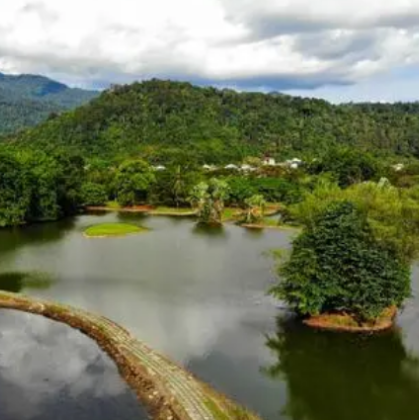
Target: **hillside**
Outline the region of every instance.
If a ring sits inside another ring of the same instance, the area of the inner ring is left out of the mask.
[[[268,153],[278,158],[288,157],[294,154],[305,155],[317,154],[336,144],[346,144],[360,149],[389,154],[410,155],[419,156],[419,104],[349,104],[336,106],[322,100],[298,98],[280,94],[240,93],[226,89],[202,88],[186,83],[156,80],[116,87],[105,92],[88,104],[49,121],[25,133],[19,138],[20,142],[47,150],[59,147],[73,148],[87,156],[97,156],[105,158],[124,157],[140,153],[151,160],[164,162],[174,156],[185,155],[193,156],[202,162],[216,162],[241,159],[246,156]]]
[[[45,120],[52,113],[57,113],[80,106],[99,94],[96,92],[70,88],[65,85],[42,76],[32,75],[7,75],[0,73],[0,134],[10,133],[23,128],[33,126]]]

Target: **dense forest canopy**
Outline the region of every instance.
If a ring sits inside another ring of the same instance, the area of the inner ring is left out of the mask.
[[[47,150],[62,146],[82,151],[88,157],[97,156],[108,159],[121,158],[138,154],[151,162],[167,162],[186,152],[200,163],[214,163],[241,160],[247,156],[259,156],[266,153],[276,158],[316,156],[325,152],[332,146],[343,145],[387,155],[419,156],[419,103],[373,104],[355,104],[333,105],[323,100],[294,97],[280,94],[240,93],[227,89],[220,90],[210,87],[197,87],[187,83],[152,79],[145,82],[113,87],[88,104],[53,119],[23,134],[18,140],[35,147]]]
[[[45,77],[33,75],[21,75],[17,76],[7,75],[0,73],[0,134],[11,133],[37,124],[44,121],[52,114],[57,113],[80,106],[99,94],[98,92],[79,89],[74,89]]]

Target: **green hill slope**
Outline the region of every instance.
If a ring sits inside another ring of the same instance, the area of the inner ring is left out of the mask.
[[[22,75],[14,76],[0,73],[0,134],[10,133],[28,127],[33,126],[45,120],[52,113],[58,113],[81,105],[87,102],[99,94],[98,92],[70,88],[65,85],[52,80],[45,77],[33,75]]]
[[[419,156],[419,104],[349,104],[336,106],[319,99],[305,99],[278,94],[238,93],[234,91],[195,87],[188,83],[154,80],[117,87],[104,92],[90,103],[51,120],[21,135],[18,141],[47,150],[59,147],[72,148],[90,157],[96,156],[110,158],[140,154],[155,161],[164,162],[174,155],[185,154],[196,157],[199,161],[216,162],[241,159],[246,156],[268,153],[277,158],[289,157],[296,153],[300,156],[320,153],[335,144],[346,144],[362,150],[367,149],[383,153]]]

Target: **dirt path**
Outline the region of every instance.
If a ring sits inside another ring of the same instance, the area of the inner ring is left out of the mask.
[[[147,409],[151,417],[155,419],[176,420],[259,420],[256,416],[245,410],[202,383],[188,372],[135,338],[129,332],[106,317],[68,306],[11,293],[0,291],[0,308],[19,310],[40,315],[70,325],[96,341],[99,346],[115,361],[120,373],[136,393],[139,399]]]

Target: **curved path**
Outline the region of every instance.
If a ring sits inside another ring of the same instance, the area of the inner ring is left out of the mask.
[[[68,325],[79,330],[94,340],[115,362],[120,373],[136,393],[139,399],[147,409],[149,414],[153,419],[180,420],[259,420],[255,415],[240,407],[199,380],[182,368],[147,346],[135,338],[126,330],[103,316],[65,305],[7,292],[0,291],[0,308],[19,310],[40,315]]]

